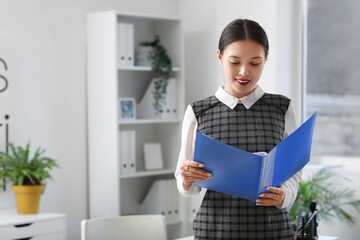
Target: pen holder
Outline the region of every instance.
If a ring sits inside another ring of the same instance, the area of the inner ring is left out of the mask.
[[[306,217],[299,215],[296,216],[296,218],[297,240],[313,240],[318,239],[317,232],[317,228],[318,224],[316,220],[317,209],[316,208],[316,202],[313,201],[309,203],[309,212],[307,216]]]

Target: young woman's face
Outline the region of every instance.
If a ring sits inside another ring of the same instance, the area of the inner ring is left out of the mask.
[[[252,40],[238,40],[240,41],[235,41],[228,45],[224,50],[221,56],[218,49],[218,58],[223,68],[224,74],[226,79],[225,90],[230,94],[238,98],[244,97],[252,92],[260,78],[266,61],[264,48],[258,43]]]

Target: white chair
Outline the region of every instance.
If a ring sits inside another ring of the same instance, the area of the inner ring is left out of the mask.
[[[132,240],[166,240],[167,236],[166,229],[166,224],[165,217],[161,215],[133,215],[129,216],[123,216],[102,218],[90,219],[81,221],[81,240],[117,240],[121,239]]]

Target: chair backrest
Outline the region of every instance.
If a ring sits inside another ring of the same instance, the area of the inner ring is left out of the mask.
[[[165,217],[161,215],[133,215],[129,216],[123,216],[102,218],[90,219],[81,221],[81,240],[117,240],[121,239],[132,240],[137,240],[141,239],[148,240],[166,240],[167,236],[166,231],[166,226]]]

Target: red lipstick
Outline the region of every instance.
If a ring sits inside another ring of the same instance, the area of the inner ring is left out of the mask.
[[[248,84],[250,84],[248,83],[252,80],[250,79],[239,79],[235,78],[235,79],[237,82],[238,83],[242,86],[246,86]]]

